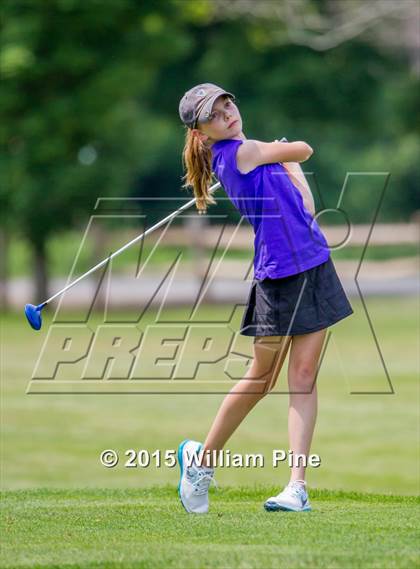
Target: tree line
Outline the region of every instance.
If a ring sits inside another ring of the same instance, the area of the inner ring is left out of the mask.
[[[240,8],[241,3],[206,0],[51,0],[43,3],[19,0],[4,0],[0,8],[2,28],[0,111],[0,134],[4,150],[0,158],[0,226],[3,257],[1,278],[7,278],[7,243],[13,235],[24,235],[31,247],[38,300],[47,296],[48,267],[47,244],[51,236],[73,227],[85,226],[98,197],[176,197],[180,200],[138,202],[152,224],[193,196],[181,190],[184,129],[178,117],[178,103],[184,92],[196,83],[212,81],[235,93],[243,117],[245,136],[269,141],[286,136],[288,140],[306,140],[315,150],[307,169],[314,172],[324,200],[334,207],[347,172],[388,171],[391,175],[387,194],[381,206],[381,221],[406,220],[419,205],[418,160],[419,151],[417,98],[419,79],[404,50],[386,49],[386,41],[366,32],[324,51],[295,41],[282,14],[283,2],[261,3],[264,9],[251,14]],[[367,181],[356,185],[349,198],[353,222],[364,222],[373,198]],[[321,15],[335,9],[333,2],[307,0],[306,9],[313,15]],[[234,220],[237,212],[223,199],[216,210]]]

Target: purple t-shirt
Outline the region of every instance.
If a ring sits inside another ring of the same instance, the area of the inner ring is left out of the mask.
[[[319,265],[328,260],[330,253],[328,244],[316,221],[304,206],[302,195],[297,187],[292,183],[285,167],[280,163],[271,163],[258,166],[246,174],[242,174],[237,167],[236,154],[239,146],[244,140],[226,139],[212,144],[212,169],[236,209],[247,219],[254,229],[254,279],[261,280],[267,277],[273,279],[293,275]]]

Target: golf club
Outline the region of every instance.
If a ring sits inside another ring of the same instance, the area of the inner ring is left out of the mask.
[[[84,278],[103,266],[118,255],[156,229],[175,217],[180,213],[196,203],[196,198],[193,198],[178,209],[161,220],[142,234],[136,237],[79,277],[42,303],[36,306],[32,304],[26,304],[24,310],[27,319],[31,327],[36,330],[40,330],[42,323],[41,310],[53,300],[74,286]],[[221,187],[220,181],[210,187],[208,191],[212,194]]]

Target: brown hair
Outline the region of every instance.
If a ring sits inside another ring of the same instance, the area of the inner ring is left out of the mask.
[[[181,186],[184,188],[192,187],[196,200],[196,204],[199,214],[205,214],[207,211],[207,205],[212,204],[218,204],[208,190],[213,178],[212,167],[212,155],[211,150],[200,138],[193,130],[187,127],[185,138],[185,143],[182,156],[186,173],[182,178],[186,182]]]

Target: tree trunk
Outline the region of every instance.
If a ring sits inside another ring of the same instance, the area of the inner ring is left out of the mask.
[[[205,215],[186,216],[184,223],[189,236],[190,250],[192,254],[192,271],[197,284],[197,287],[200,288],[204,282],[207,268],[206,251],[206,229],[208,222]],[[212,302],[213,298],[212,290],[210,286],[206,293],[206,302]]]
[[[93,243],[93,247],[91,259],[91,265],[92,267],[104,259],[106,255],[105,253],[106,247],[107,235],[102,225],[96,224],[93,223],[90,236]],[[95,309],[103,312],[105,305],[105,295],[106,283],[101,281],[104,269],[103,268],[92,275],[96,297],[95,302]]]
[[[0,227],[0,308],[2,312],[7,311],[9,307],[8,300],[8,265],[9,239],[9,235],[4,227]]]
[[[45,301],[48,297],[48,287],[47,264],[47,258],[46,241],[32,243],[33,257],[34,270],[33,270],[35,290],[35,295],[34,302],[39,303]]]

